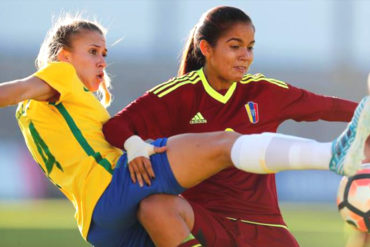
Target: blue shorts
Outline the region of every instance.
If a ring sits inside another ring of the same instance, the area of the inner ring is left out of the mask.
[[[95,207],[87,239],[92,244],[97,247],[141,247],[154,246],[149,236],[136,218],[137,211],[140,201],[152,194],[164,193],[177,195],[183,192],[184,188],[179,185],[172,172],[166,153],[161,153],[150,156],[152,167],[156,176],[152,181],[151,186],[140,187],[138,183],[132,182],[127,164],[127,155],[123,154],[118,162],[113,174],[112,181],[100,198]],[[167,138],[155,140],[152,144],[156,146],[165,146],[167,142]]]

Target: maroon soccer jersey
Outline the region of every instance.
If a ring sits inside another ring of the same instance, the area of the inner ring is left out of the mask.
[[[139,135],[144,139],[155,139],[161,137],[167,137],[177,134],[226,130],[235,131],[245,134],[268,132],[275,132],[281,123],[289,119],[300,121],[315,121],[320,119],[330,121],[349,121],[357,104],[353,102],[332,97],[318,95],[292,86],[278,80],[266,78],[261,74],[251,75],[245,75],[240,82],[235,82],[228,90],[216,91],[208,83],[201,69],[171,80],[155,87],[122,110],[104,125],[103,130],[106,138],[114,146],[122,148],[125,140],[133,134]],[[243,172],[233,167],[222,171],[193,188],[187,190],[183,195],[186,199],[197,203],[212,211],[228,217],[272,224],[284,224],[279,209],[274,174],[262,175]]]

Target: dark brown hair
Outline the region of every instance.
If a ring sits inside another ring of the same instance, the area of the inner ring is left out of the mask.
[[[200,40],[206,40],[211,46],[215,46],[218,40],[224,33],[228,31],[231,26],[236,23],[244,23],[253,25],[250,17],[238,8],[226,6],[221,6],[211,9],[203,14],[199,21],[191,31],[183,51],[178,72],[179,77],[191,71],[199,69],[204,66],[205,58],[201,52],[199,46]]]

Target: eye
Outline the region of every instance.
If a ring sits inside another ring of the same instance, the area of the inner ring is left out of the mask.
[[[231,49],[237,49],[241,47],[238,45],[231,45],[231,47],[230,45]]]
[[[249,51],[253,51],[254,49],[254,47],[249,47],[247,48]]]
[[[90,54],[95,55],[97,54],[97,49],[93,49],[95,48],[89,50],[89,52]]]

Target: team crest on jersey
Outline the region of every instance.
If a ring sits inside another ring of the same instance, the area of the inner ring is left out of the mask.
[[[251,101],[246,104],[245,105],[246,110],[248,115],[249,121],[253,124],[254,124],[258,123],[259,119],[258,106],[258,104],[252,101]]]

